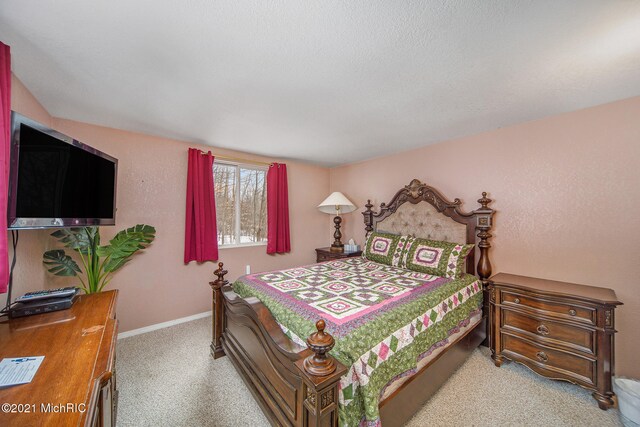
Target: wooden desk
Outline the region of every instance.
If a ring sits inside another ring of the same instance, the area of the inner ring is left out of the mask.
[[[5,318],[0,324],[0,358],[28,356],[46,356],[31,383],[0,389],[0,426],[115,426],[116,385],[115,372],[115,347],[117,335],[117,321],[115,317],[117,290],[90,295],[81,295],[70,309],[56,312],[9,320]],[[13,404],[8,413],[6,406],[1,404]]]

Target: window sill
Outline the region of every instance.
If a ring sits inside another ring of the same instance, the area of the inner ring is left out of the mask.
[[[266,246],[268,242],[256,242],[258,243],[253,243],[233,244],[219,245],[218,248],[220,250],[225,249],[244,248],[249,247]]]

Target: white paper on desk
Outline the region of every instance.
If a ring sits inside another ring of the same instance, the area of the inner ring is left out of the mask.
[[[22,384],[31,382],[43,360],[45,356],[34,356],[30,357],[5,358],[0,361],[0,387]]]

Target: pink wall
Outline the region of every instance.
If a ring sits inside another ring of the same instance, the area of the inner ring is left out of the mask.
[[[390,200],[397,190],[415,178],[432,185],[451,198],[460,197],[467,210],[475,209],[482,191],[488,191],[496,213],[492,253],[494,272],[499,271],[613,288],[624,305],[617,312],[617,374],[639,377],[640,329],[637,325],[640,306],[638,248],[640,237],[640,96],[630,99],[424,147],[416,150],[332,169],[330,191],[341,191],[362,209],[368,197],[377,205]],[[362,214],[356,212],[345,216],[346,234],[356,236],[361,243],[364,235]]]
[[[45,125],[50,126],[52,121],[52,118],[47,111],[16,76],[12,73],[12,109],[21,113]]]
[[[19,239],[17,263],[14,271],[13,298],[23,294],[28,291],[42,289],[46,280],[46,272],[42,266],[42,254],[48,242],[48,234],[38,231],[20,233]],[[51,125],[52,118],[46,110],[29,91],[16,76],[12,74],[12,109],[21,113],[45,125]],[[3,307],[6,302],[6,293],[0,296],[0,303]],[[9,244],[11,247],[11,234],[9,234]],[[10,248],[10,258],[13,250]]]
[[[637,289],[640,272],[636,248],[640,240],[640,192],[636,187],[640,180],[640,96],[617,102],[480,134],[331,170],[288,161],[291,210],[292,253],[285,256],[267,256],[264,247],[225,249],[220,254],[230,271],[230,280],[240,275],[248,262],[255,271],[291,266],[314,261],[314,248],[330,243],[331,220],[315,208],[331,191],[343,191],[360,209],[344,216],[344,241],[353,236],[361,243],[364,233],[361,211],[368,197],[377,204],[388,201],[397,189],[415,177],[436,187],[449,196],[462,198],[466,209],[474,209],[481,191],[488,191],[496,211],[492,256],[495,272],[499,271],[611,287],[625,304],[617,313],[617,374],[640,377],[640,365],[634,361],[640,349],[640,330],[635,324],[640,306],[640,293]],[[182,262],[187,143],[53,118],[17,79],[13,79],[13,108],[120,159],[117,228],[102,228],[106,238],[122,228],[143,222],[156,226],[159,235],[151,247],[118,272],[112,284],[121,290],[118,313],[123,331],[210,310],[208,281],[212,279],[213,264],[183,266]],[[16,271],[15,295],[45,286],[56,287],[67,283],[45,274],[40,255],[54,243],[45,231],[22,231]],[[260,159],[251,155],[231,153],[235,156]]]
[[[119,159],[119,167],[117,227],[102,227],[102,233],[108,238],[118,230],[140,223],[147,223],[155,226],[158,232],[154,243],[119,272],[113,282],[120,292],[118,313],[123,331],[207,311],[211,309],[209,282],[212,278],[213,263],[183,265],[183,261],[187,159],[187,143],[70,121],[53,119],[53,127]],[[298,163],[286,162],[288,166],[292,251],[286,255],[266,255],[266,246],[222,249],[219,258],[230,272],[229,279],[233,279],[244,273],[245,264],[250,264],[253,272],[287,267],[314,262],[315,248],[327,241],[326,215],[314,208],[328,192],[328,169]],[[221,150],[214,150],[214,154],[238,156],[256,160],[258,157]]]
[[[55,118],[51,118],[17,79],[14,83],[13,109],[44,123],[51,123],[53,128],[84,142],[119,159],[119,169],[117,203],[117,227],[101,227],[103,238],[109,238],[119,230],[142,222],[156,226],[157,234],[155,242],[114,276],[112,286],[120,290],[118,309],[121,332],[211,310],[209,281],[213,278],[214,263],[183,265],[183,253],[187,159],[187,147],[197,145]],[[244,272],[245,265],[250,264],[253,272],[282,268],[315,262],[315,247],[328,245],[330,235],[326,214],[320,213],[315,207],[328,195],[329,169],[284,160],[288,167],[292,250],[290,254],[272,256],[266,254],[266,246],[221,249],[220,257],[230,273],[228,279],[232,280]],[[47,231],[21,231],[15,277],[15,295],[43,287],[57,287],[69,284],[69,279],[53,277],[44,271],[41,261],[43,252],[53,247],[55,243]],[[201,146],[200,149],[212,149],[215,154],[267,161],[278,160]]]

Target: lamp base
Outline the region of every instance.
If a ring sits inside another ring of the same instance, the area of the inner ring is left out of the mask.
[[[330,248],[330,252],[340,253],[344,252],[344,246],[341,240],[342,235],[340,230],[342,218],[337,214],[333,221],[335,226],[334,238],[334,242],[332,244]]]
[[[335,244],[330,247],[330,252],[337,253],[343,253],[344,251],[344,245],[337,246]]]

